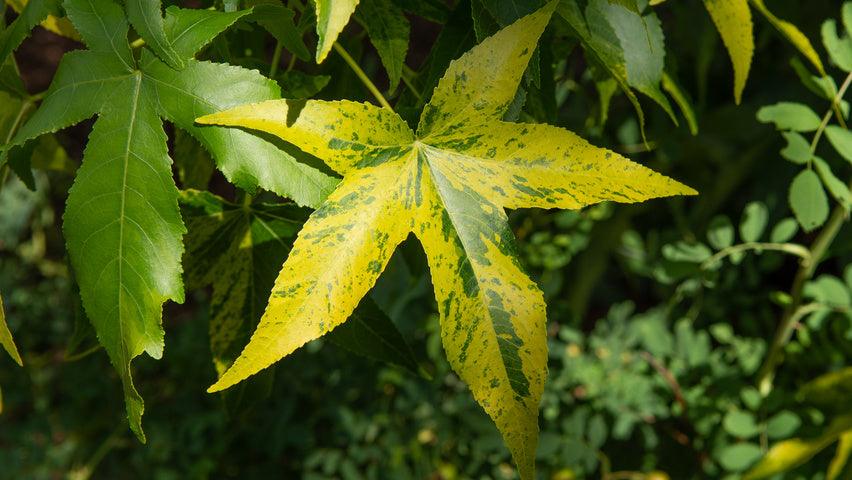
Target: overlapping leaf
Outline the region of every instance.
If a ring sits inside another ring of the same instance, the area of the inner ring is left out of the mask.
[[[277,274],[308,214],[307,210],[291,204],[271,204],[256,202],[241,205],[231,203],[211,193],[189,190],[181,193],[181,202],[188,229],[187,237],[186,276],[189,289],[212,284],[210,339],[214,365],[220,376],[233,363],[263,314]],[[409,347],[393,324],[372,301],[366,299],[346,324],[332,333],[331,340],[349,350],[374,359],[395,363],[417,372],[418,366]]]
[[[376,281],[397,245],[414,232],[426,250],[441,317],[442,339],[451,364],[503,434],[524,479],[532,479],[538,429],[536,415],[546,373],[545,313],[542,294],[520,267],[504,207],[578,208],[605,200],[634,202],[662,196],[695,193],[690,189],[607,150],[594,147],[570,132],[546,125],[505,123],[501,120],[556,3],[523,18],[489,38],[451,64],[421,116],[416,133],[393,111],[347,101],[330,102],[281,100],[248,105],[198,119],[199,123],[238,126],[267,131],[318,157],[345,178],[305,224],[276,281],[266,311],[243,354],[209,391],[225,390],[344,322]]]
[[[161,116],[194,135],[212,153],[223,173],[238,185],[251,189],[259,185],[311,206],[324,198],[336,181],[310,167],[300,164],[273,144],[244,132],[221,128],[201,130],[192,124],[194,116],[249,101],[278,98],[278,86],[252,71],[193,60],[191,56],[246,12],[219,13],[214,11],[169,9],[162,26],[171,49],[187,67],[178,72],[161,61],[146,48],[137,61],[127,42],[128,26],[120,6],[107,0],[68,0],[64,8],[90,49],[66,54],[41,105],[12,141],[16,145],[98,114],[84,154],[83,164],[70,191],[63,222],[64,233],[85,308],[114,366],[121,372],[131,429],[142,439],[141,419],[143,404],[130,376],[130,361],[144,351],[156,359],[162,355],[161,307],[165,300],[183,301],[180,261],[184,229],[178,209],[178,191],[174,185]]]

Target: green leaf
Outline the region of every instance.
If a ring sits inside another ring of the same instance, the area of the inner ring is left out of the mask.
[[[668,244],[663,247],[662,252],[663,256],[670,261],[679,262],[700,263],[708,259],[713,253],[706,245],[699,243],[692,244],[681,241],[674,244]]]
[[[145,41],[149,48],[171,67],[179,69],[185,67],[184,59],[173,47],[167,37],[164,28],[164,23],[162,15],[162,8],[160,0],[125,0],[125,6],[127,14],[127,18],[134,29]]]
[[[770,234],[770,242],[781,243],[786,242],[793,238],[798,231],[798,224],[796,219],[787,217],[781,220],[774,226]]]
[[[823,274],[814,280],[809,282],[805,285],[804,294],[807,298],[812,298],[816,301],[827,306],[840,307],[848,307],[852,301],[850,297],[850,293],[843,281],[831,275]]]
[[[728,217],[723,215],[718,215],[711,220],[708,227],[707,235],[710,245],[715,249],[719,250],[732,246],[734,239],[734,229],[733,225]]]
[[[316,59],[317,63],[322,63],[327,56],[340,33],[348,23],[360,0],[316,0],[317,33],[319,38],[316,53]]]
[[[829,212],[828,200],[818,175],[811,170],[804,170],[797,175],[790,186],[788,200],[797,220],[805,231],[809,232],[819,227],[827,220]]]
[[[392,363],[405,368],[415,374],[420,374],[420,368],[411,349],[391,319],[368,297],[364,297],[349,319],[329,334],[329,339],[334,343],[352,352],[365,357],[384,362]]]
[[[743,471],[751,465],[761,457],[761,450],[759,446],[751,443],[737,443],[723,448],[719,455],[719,462],[725,470],[736,472]]]
[[[164,30],[173,48],[181,57],[188,58],[192,57],[212,40],[231,26],[238,20],[252,13],[252,9],[230,12],[223,12],[200,9],[182,9],[171,5],[166,10],[164,25]]]
[[[297,99],[306,99],[314,96],[325,88],[331,79],[331,76],[325,75],[311,75],[296,70],[292,70],[282,74],[279,78],[279,83],[281,86],[283,97]]]
[[[178,173],[178,177],[184,189],[206,189],[215,170],[215,164],[207,151],[192,137],[183,130],[175,129],[173,141],[174,145],[173,154],[174,160]]]
[[[814,157],[813,160],[815,168],[820,178],[825,186],[831,194],[844,209],[849,213],[852,208],[852,194],[846,184],[836,177],[833,173],[830,167],[825,161],[818,157]]]
[[[619,40],[611,26],[598,15],[584,15],[576,0],[563,0],[556,9],[559,15],[566,20],[570,28],[581,43],[589,61],[606,71],[616,82],[633,106],[639,121],[640,130],[644,139],[645,134],[644,130],[645,124],[644,115],[639,101],[628,82],[624,54],[621,49]],[[590,5],[587,10],[589,13]]]
[[[821,31],[823,43],[833,63],[841,69],[847,72],[852,71],[852,38],[848,35],[850,25],[846,26],[847,32],[842,36],[838,35],[836,20],[830,19],[823,23]],[[847,2],[843,6],[844,23],[848,18],[852,17],[852,5]]]
[[[211,352],[217,372],[220,376],[234,361],[262,315],[277,275],[279,265],[284,261],[301,226],[308,217],[307,211],[292,204],[276,205],[256,202],[246,205],[233,204],[211,193],[187,189],[181,193],[180,200],[188,232],[186,238],[187,251],[185,259],[187,286],[194,289],[212,285],[210,329]]]
[[[268,3],[259,1],[249,3],[253,12],[250,19],[255,21],[271,34],[288,50],[294,54],[302,61],[310,61],[310,54],[302,38],[301,33],[294,23],[294,12],[290,9],[279,3],[272,0]]]
[[[834,419],[823,434],[815,438],[807,439],[796,438],[776,443],[770,449],[756,465],[743,476],[743,480],[757,480],[788,471],[806,462],[818,453],[836,441],[839,437],[852,429],[852,415],[845,415]]]
[[[820,124],[820,118],[807,106],[802,104],[790,102],[780,102],[770,106],[765,106],[760,109],[757,114],[757,119],[764,123],[774,123],[777,129],[782,130],[790,130],[800,132],[807,132],[816,130]]]
[[[722,423],[724,429],[730,434],[736,437],[745,439],[752,437],[758,433],[759,429],[753,414],[739,410],[730,410],[724,417]]]
[[[699,127],[695,112],[689,99],[678,83],[668,73],[664,72],[663,75],[661,85],[664,91],[670,95],[675,101],[687,122],[688,127],[692,135],[697,135]]]
[[[4,64],[13,51],[29,36],[31,30],[51,14],[57,14],[61,2],[60,0],[29,0],[19,16],[4,30],[0,34],[0,64]]]
[[[364,25],[371,42],[376,49],[389,77],[389,90],[394,91],[399,83],[408,50],[410,28],[409,23],[402,10],[390,0],[364,0],[359,11],[359,18]]]
[[[20,355],[14,342],[5,319],[5,314],[2,297],[0,295],[0,344],[4,349],[19,366],[24,366]]]
[[[229,180],[245,190],[252,191],[258,186],[294,200],[300,205],[317,206],[332,191],[337,181],[313,166],[302,163],[267,139],[235,129],[200,127],[194,124],[195,115],[210,113],[245,103],[280,98],[277,84],[256,72],[233,66],[190,60],[185,69],[179,72],[148,56],[142,62],[146,78],[151,80],[152,94],[159,98],[159,106],[163,116],[195,137],[213,156],[218,167]]]
[[[556,3],[510,25],[451,63],[422,114],[416,132],[392,110],[346,101],[273,101],[249,105],[197,119],[199,123],[237,126],[269,132],[324,160],[331,168],[345,176],[337,188],[307,221],[280,273],[264,316],[241,356],[209,391],[219,391],[238,383],[344,322],[375,282],[397,245],[413,232],[424,246],[440,311],[442,338],[451,366],[470,387],[474,396],[499,427],[524,480],[532,479],[538,432],[537,417],[546,369],[545,311],[542,293],[522,271],[504,209],[524,207],[575,208],[605,200],[633,202],[659,196],[694,193],[691,189],[605,150],[593,147],[572,133],[546,125],[505,123],[501,120],[515,96],[519,82]]]
[[[586,14],[590,24],[607,23],[618,40],[623,57],[627,76],[627,83],[653,100],[665,110],[675,124],[678,123],[668,100],[660,89],[663,73],[665,54],[664,37],[659,20],[653,12],[643,16],[620,5],[611,3],[607,0],[590,0]]]
[[[852,163],[852,132],[835,125],[830,125],[826,127],[825,132],[827,138],[837,152],[839,153],[841,157]]]
[[[800,134],[796,132],[782,132],[782,136],[787,140],[787,145],[780,153],[782,157],[794,163],[803,165],[808,163],[813,156],[809,142]]]
[[[739,228],[741,238],[746,242],[757,242],[763,234],[766,228],[769,214],[766,205],[761,202],[751,202],[744,209]]]
[[[793,434],[798,429],[801,424],[799,416],[792,412],[787,410],[785,410],[773,416],[767,421],[766,430],[768,437],[772,439],[786,438]]]
[[[128,26],[121,8],[110,1],[68,0],[66,10],[90,49],[65,54],[41,105],[11,141],[14,146],[98,114],[65,209],[63,227],[72,265],[79,282],[83,303],[101,342],[122,378],[131,430],[144,441],[141,425],[143,403],[131,380],[130,361],[143,352],[159,359],[163,350],[162,305],[168,299],[183,301],[180,262],[184,229],[177,206],[178,191],[173,181],[161,116],[196,135],[214,156],[227,177],[244,187],[254,188],[258,183],[280,194],[291,196],[301,203],[318,203],[337,181],[297,161],[274,145],[248,133],[219,128],[200,130],[191,123],[195,114],[249,101],[277,98],[277,85],[259,75],[245,70],[189,60],[185,69],[179,72],[160,61],[149,49],[143,48],[138,63],[127,43]],[[192,55],[219,33],[215,29],[228,27],[239,16],[211,13],[199,15],[170,8],[165,30],[181,37],[172,43],[181,55]]]
[[[794,25],[775,16],[766,6],[763,0],[750,0],[752,4],[777,30],[784,35],[787,39],[816,69],[819,74],[823,76],[826,75],[824,67],[818,54],[806,36]]]
[[[748,0],[704,0],[704,4],[710,15],[721,37],[731,59],[734,71],[734,97],[737,104],[741,102],[742,95],[748,76],[754,52],[754,42],[752,16],[748,4]]]

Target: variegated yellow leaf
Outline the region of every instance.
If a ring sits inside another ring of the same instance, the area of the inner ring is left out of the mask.
[[[369,105],[344,102],[309,101],[302,103],[284,100],[248,105],[198,119],[199,123],[247,127],[271,133],[324,160],[344,177],[337,189],[306,223],[282,269],[259,327],[237,361],[210,390],[216,392],[243,380],[343,322],[375,282],[396,246],[412,232],[426,250],[441,317],[442,339],[451,364],[501,431],[524,479],[532,479],[538,432],[537,413],[546,375],[545,308],[542,294],[520,267],[504,208],[529,207],[578,208],[605,200],[632,202],[663,196],[695,193],[690,189],[604,149],[594,147],[572,133],[552,126],[505,123],[501,120],[555,5],[551,4],[495,34],[451,64],[422,115],[415,134],[395,112]]]
[[[788,40],[808,61],[812,63],[820,75],[826,75],[824,67],[818,54],[806,36],[794,25],[775,16],[766,6],[763,0],[750,0],[753,6],[780,32],[785,36]]]
[[[732,61],[734,72],[734,90],[735,102],[739,105],[748,76],[754,51],[753,25],[748,0],[704,0],[704,4],[710,15],[720,35]]]
[[[316,59],[317,63],[322,63],[327,56],[337,38],[349,21],[360,0],[316,0],[317,33],[319,38],[316,53]]]

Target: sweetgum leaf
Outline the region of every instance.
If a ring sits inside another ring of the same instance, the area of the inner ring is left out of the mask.
[[[146,47],[137,60],[126,41],[129,28],[120,6],[108,0],[66,0],[65,10],[90,49],[65,54],[40,107],[12,139],[12,145],[21,145],[34,138],[98,115],[67,202],[62,226],[85,310],[112,362],[121,375],[131,430],[144,442],[141,424],[144,403],[132,383],[130,362],[144,351],[158,359],[163,351],[162,304],[167,300],[183,301],[181,273],[182,237],[185,232],[178,208],[178,190],[174,184],[161,117],[195,134],[212,154],[227,177],[247,189],[261,185],[304,204],[317,204],[337,181],[297,161],[272,144],[253,135],[225,128],[199,130],[191,124],[194,116],[245,102],[279,97],[277,85],[252,71],[187,59],[185,68],[178,72],[161,61]],[[179,55],[190,57],[243,14],[169,9],[164,27],[170,43]],[[299,176],[313,175],[309,181]]]
[[[364,0],[359,13],[359,17],[367,30],[370,40],[375,47],[388,74],[390,82],[388,90],[395,90],[400,80],[408,49],[410,28],[409,23],[402,10],[390,0]]]
[[[275,283],[266,311],[244,352],[209,391],[219,391],[240,382],[343,323],[374,284],[396,247],[412,232],[421,241],[427,256],[440,313],[443,344],[452,366],[496,424],[511,451],[523,479],[532,479],[538,432],[538,408],[546,374],[545,306],[542,294],[521,268],[504,207],[578,208],[605,200],[634,202],[662,196],[691,194],[695,191],[609,151],[592,146],[569,131],[547,125],[506,123],[501,120],[515,97],[519,82],[556,3],[514,22],[451,63],[423,111],[416,132],[394,111],[349,101],[326,102],[278,100],[247,105],[197,119],[199,123],[236,126],[269,132],[320,158],[345,178],[305,224]]]

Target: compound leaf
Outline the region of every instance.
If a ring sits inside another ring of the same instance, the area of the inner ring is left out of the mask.
[[[237,126],[269,132],[322,159],[345,177],[336,189],[308,219],[277,279],[266,311],[243,354],[209,391],[221,391],[256,373],[344,322],[377,280],[396,246],[412,232],[424,244],[440,312],[443,343],[453,369],[469,384],[474,396],[498,426],[524,479],[532,479],[538,432],[538,407],[546,374],[545,309],[542,293],[520,267],[504,207],[576,208],[604,200],[633,202],[661,196],[691,194],[695,191],[604,149],[593,147],[572,133],[545,125],[512,124],[501,121],[555,6],[555,2],[505,28],[450,64],[423,112],[416,133],[392,110],[351,102],[294,101],[278,100],[243,106],[197,119],[204,124]]]
[[[775,16],[766,6],[763,0],[750,0],[753,6],[780,32],[784,35],[787,39],[816,69],[820,75],[825,76],[826,74],[823,64],[818,54],[807,37],[794,25]]]

